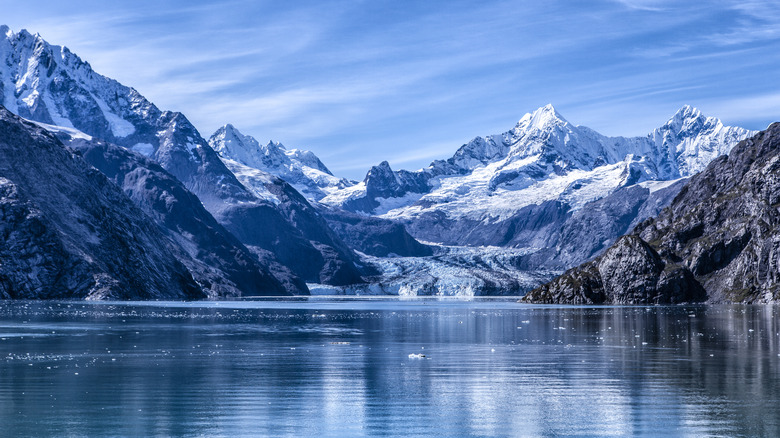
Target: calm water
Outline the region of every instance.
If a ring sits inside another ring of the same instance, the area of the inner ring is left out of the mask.
[[[0,302],[0,434],[7,436],[195,435],[218,436],[397,436],[420,435],[461,436],[605,435],[780,436],[780,307],[766,306],[628,307],[533,307],[502,300],[309,300],[293,301],[125,304]]]

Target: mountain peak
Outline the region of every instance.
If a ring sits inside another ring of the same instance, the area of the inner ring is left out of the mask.
[[[672,132],[676,135],[683,132],[693,132],[708,122],[714,122],[715,125],[721,122],[717,119],[711,118],[706,118],[701,111],[694,107],[689,105],[684,105],[659,129],[662,131],[668,131]]]
[[[682,119],[697,118],[701,116],[702,114],[700,110],[690,105],[685,105],[677,111],[673,117],[673,119]]]
[[[228,123],[219,128],[212,136],[223,136],[226,140],[231,139],[237,139],[241,142],[245,136],[232,124]]]
[[[286,147],[280,142],[275,141],[273,140],[269,140],[269,142],[265,149],[268,149],[273,148],[278,149],[282,151],[286,151]]]
[[[253,161],[261,154],[259,144],[253,137],[244,135],[236,128],[231,124],[225,124],[214,133],[209,140],[210,145],[223,157],[229,157],[241,162],[245,163]]]
[[[41,37],[40,33],[31,34],[27,29],[22,29],[18,32],[14,32],[9,28],[7,32],[3,35],[7,38],[11,39],[15,39],[18,41],[22,41],[29,44],[39,42],[46,46],[50,45]]]
[[[516,127],[524,130],[533,129],[544,129],[551,126],[569,123],[560,113],[559,114],[552,104],[548,104],[537,109],[532,113],[525,114],[518,123]]]

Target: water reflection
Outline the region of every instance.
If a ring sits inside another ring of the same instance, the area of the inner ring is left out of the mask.
[[[72,303],[0,303],[0,413],[6,435],[273,435],[278,436],[437,435],[444,436],[593,435],[780,435],[780,326],[774,306],[622,307],[609,308],[531,307],[503,301],[313,301],[120,305]]]

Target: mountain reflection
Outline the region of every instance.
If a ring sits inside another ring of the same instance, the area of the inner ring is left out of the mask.
[[[371,435],[665,435],[780,435],[778,373],[780,366],[778,307],[768,306],[612,307],[532,307],[505,301],[374,301],[284,302],[121,305],[74,303],[0,303],[0,412],[7,435],[307,435],[330,436]]]

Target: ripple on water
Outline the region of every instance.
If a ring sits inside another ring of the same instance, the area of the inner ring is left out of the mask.
[[[499,300],[408,300],[316,300],[224,303],[0,303],[0,412],[8,435],[280,435],[303,436],[386,435],[517,435],[780,435],[777,378],[780,373],[780,324],[775,306],[580,307],[530,306]]]

